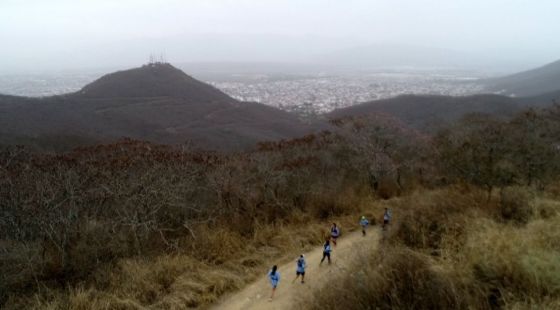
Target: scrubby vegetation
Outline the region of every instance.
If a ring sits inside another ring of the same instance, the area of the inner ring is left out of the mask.
[[[358,259],[354,271],[315,296],[308,307],[334,308],[343,301],[351,308],[411,309],[555,307],[560,299],[558,271],[558,183],[560,156],[560,107],[539,111],[530,111],[510,120],[471,116],[429,138],[388,117],[335,120],[336,130],[289,141],[261,143],[256,151],[236,154],[221,154],[127,140],[114,144],[77,149],[65,154],[38,154],[19,147],[5,148],[0,154],[0,306],[16,309],[42,308],[157,309],[179,309],[207,305],[228,291],[244,286],[269,262],[320,244],[327,224],[333,218],[345,225],[355,225],[356,215],[369,207],[375,199],[388,199],[396,220],[378,253]]]
[[[356,259],[351,273],[334,280],[327,289],[317,292],[307,306],[312,309],[337,309],[336,305],[344,302],[351,309],[492,309],[500,308],[515,309],[553,309],[560,306],[559,247],[560,201],[547,198],[540,198],[527,201],[531,210],[528,222],[522,226],[501,216],[500,196],[493,197],[488,203],[485,191],[452,187],[445,189],[415,194],[410,197],[394,199],[388,203],[401,215],[375,255],[363,255]],[[544,219],[537,210],[544,208],[550,212]]]
[[[377,196],[376,188],[394,164],[385,153],[400,147],[384,141],[384,150],[377,155],[384,158],[383,166],[362,160],[369,168],[364,172],[359,164],[349,165],[357,145],[344,142],[343,133],[350,129],[341,126],[340,132],[312,135],[295,140],[260,144],[258,151],[236,154],[218,154],[127,140],[114,144],[83,148],[64,154],[36,154],[19,147],[6,148],[1,154],[1,231],[0,300],[7,308],[75,308],[95,304],[102,308],[172,308],[197,307],[211,302],[226,291],[238,288],[252,279],[255,267],[260,269],[271,260],[319,245],[332,217],[344,225],[345,216],[354,215]],[[376,177],[374,188],[367,180]],[[399,169],[405,173],[414,166]],[[388,124],[382,127],[393,133]]]
[[[560,308],[559,247],[560,201],[558,196],[559,126],[558,107],[546,112],[529,111],[509,120],[498,120],[483,116],[470,116],[438,134],[434,140],[434,147],[438,155],[438,172],[445,186],[430,190],[420,190],[410,195],[392,199],[388,203],[397,215],[394,225],[386,235],[377,253],[358,257],[350,274],[340,275],[324,290],[318,291],[306,306],[311,309],[335,309],[342,301],[350,309],[550,309]]]

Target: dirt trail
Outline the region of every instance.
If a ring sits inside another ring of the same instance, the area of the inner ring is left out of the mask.
[[[282,276],[273,301],[268,301],[271,290],[265,271],[260,279],[238,292],[227,295],[209,309],[279,309],[295,309],[299,298],[303,298],[311,292],[322,288],[337,273],[346,271],[352,256],[362,251],[372,251],[377,247],[380,234],[378,226],[368,227],[367,237],[363,237],[360,231],[352,232],[339,239],[337,247],[331,253],[332,262],[329,266],[326,261],[319,267],[322,256],[322,247],[317,248],[305,254],[307,264],[305,281],[304,285],[298,281],[291,283],[295,277],[297,255],[291,262],[279,266],[278,270]]]

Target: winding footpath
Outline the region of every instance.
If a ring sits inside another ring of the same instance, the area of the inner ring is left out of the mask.
[[[310,296],[313,292],[323,288],[339,273],[348,272],[349,264],[355,256],[375,250],[378,244],[380,235],[378,226],[370,226],[368,230],[367,236],[363,237],[360,231],[351,232],[339,239],[337,247],[333,249],[331,256],[333,262],[329,266],[326,261],[319,267],[322,256],[322,246],[315,249],[305,254],[307,266],[304,285],[300,281],[292,282],[296,275],[296,264],[297,256],[290,262],[279,266],[278,270],[282,276],[273,301],[269,301],[271,289],[266,275],[269,270],[264,270],[261,278],[240,291],[225,296],[209,309],[216,309],[237,310],[244,309],[297,309],[299,304],[306,296]]]

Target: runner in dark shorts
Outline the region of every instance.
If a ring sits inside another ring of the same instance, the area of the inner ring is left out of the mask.
[[[296,277],[292,282],[292,283],[295,282],[301,275],[301,282],[303,285],[304,281],[306,264],[305,259],[303,254],[301,254],[297,261],[296,270]]]
[[[387,209],[389,208],[385,208],[385,210],[383,216],[383,227],[382,225],[383,230],[385,230],[389,224],[391,219],[391,212]]]
[[[320,266],[322,264],[326,257],[328,260],[328,264],[332,263],[331,262],[331,258],[330,255],[331,251],[330,242],[329,240],[326,240],[324,244],[323,256],[320,262]]]

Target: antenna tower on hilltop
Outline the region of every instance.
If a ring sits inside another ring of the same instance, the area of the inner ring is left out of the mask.
[[[163,64],[167,64],[167,61],[166,56],[164,51],[157,56],[153,53],[151,53],[150,52],[148,65],[151,66]]]

